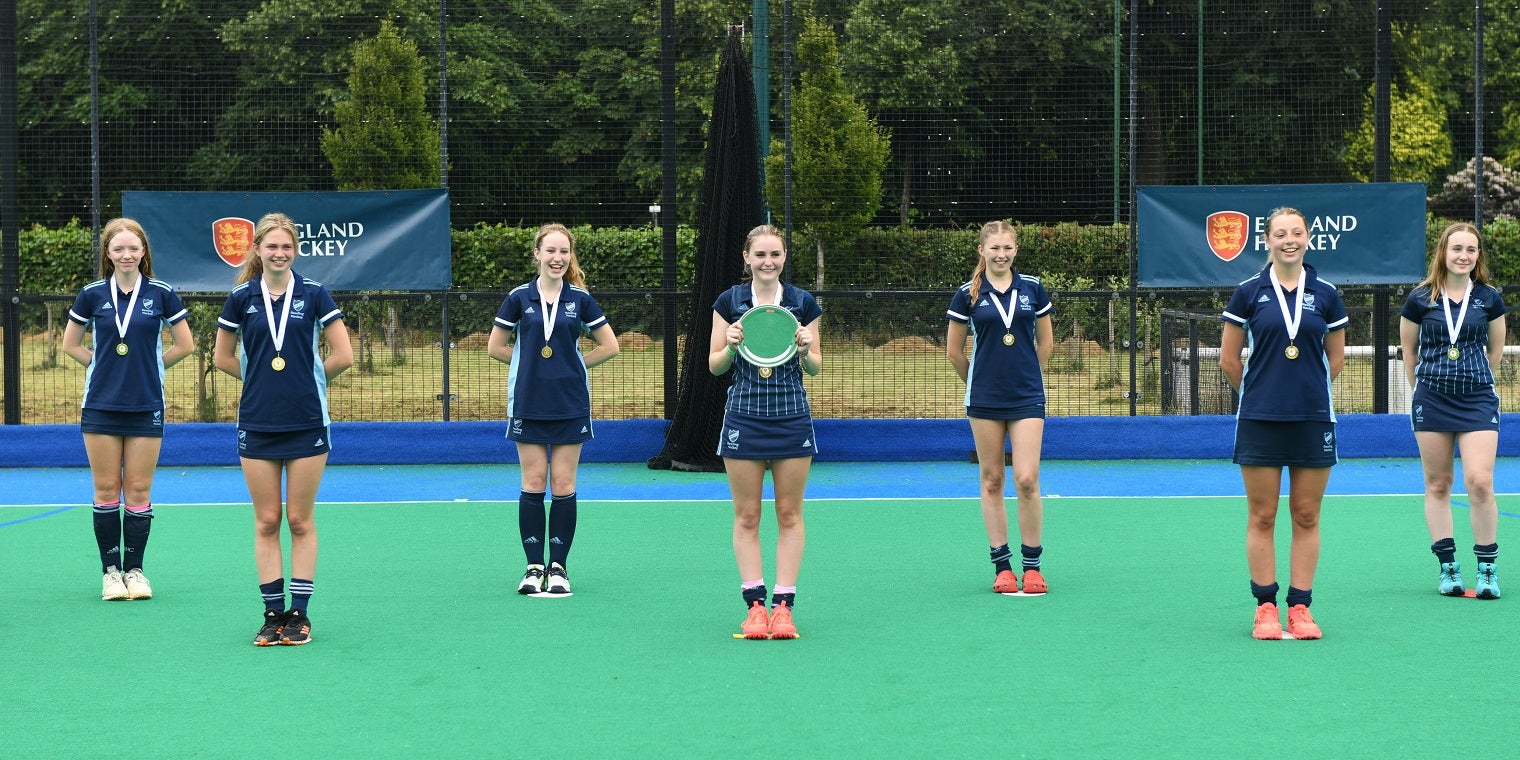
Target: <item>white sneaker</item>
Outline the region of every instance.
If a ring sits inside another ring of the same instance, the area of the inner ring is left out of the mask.
[[[525,595],[539,593],[543,590],[544,578],[544,569],[542,565],[529,565],[517,589],[517,593]]]
[[[103,576],[102,599],[107,601],[124,600],[131,598],[129,592],[124,582],[123,575],[115,566],[110,566]]]
[[[152,599],[152,588],[141,569],[134,569],[121,576],[127,592],[127,599],[137,600]]]
[[[571,593],[570,584],[564,567],[558,563],[554,563],[550,566],[544,588],[544,593],[567,594]]]

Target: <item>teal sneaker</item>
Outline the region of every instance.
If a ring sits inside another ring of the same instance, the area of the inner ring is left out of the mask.
[[[1448,596],[1465,596],[1465,587],[1461,575],[1459,561],[1449,563],[1440,563],[1440,569],[1438,590],[1440,594]]]
[[[1482,599],[1500,599],[1500,592],[1497,582],[1497,573],[1495,563],[1478,562],[1477,571],[1476,597]]]

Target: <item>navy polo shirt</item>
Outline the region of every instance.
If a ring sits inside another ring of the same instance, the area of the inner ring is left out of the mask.
[[[270,366],[276,354],[269,328],[272,319],[265,312],[262,277],[237,286],[229,295],[217,322],[220,328],[238,335],[240,343],[239,361],[244,381],[238,415],[238,428],[252,431],[275,432],[309,429],[331,425],[326,389],[327,380],[319,350],[320,334],[327,325],[345,316],[323,284],[291,272],[290,286],[284,295],[271,299],[276,323],[284,309],[284,298],[292,298],[279,357],[285,361],[284,370],[276,371]]]
[[[128,315],[125,339],[129,351],[125,356],[117,354],[116,345],[122,341],[118,335],[116,308],[126,309],[131,296],[118,290],[116,307],[112,305],[111,288],[116,287],[114,277],[90,283],[82,289],[68,313],[69,319],[85,327],[91,336],[92,362],[86,367],[85,390],[81,407],[99,410],[131,412],[163,410],[165,406],[163,386],[164,375],[162,330],[183,320],[189,315],[179,297],[166,282],[140,277],[138,297],[132,314]]]
[[[1289,360],[1284,353],[1289,343],[1286,322],[1266,268],[1238,285],[1222,314],[1222,319],[1245,329],[1249,352],[1241,385],[1238,418],[1271,421],[1335,421],[1331,400],[1331,380],[1323,343],[1329,332],[1344,329],[1350,321],[1334,285],[1320,279],[1312,266],[1304,265],[1306,276],[1300,328],[1293,343],[1298,349],[1298,358]],[[1290,313],[1294,307],[1296,283],[1283,283]]]
[[[728,390],[725,410],[753,416],[789,416],[811,412],[803,383],[802,355],[800,350],[796,358],[772,369],[769,377],[761,377],[760,369],[739,355],[734,355],[732,364],[733,380]],[[752,284],[745,281],[720,294],[712,309],[729,324],[735,323],[755,305]],[[806,290],[784,283],[778,283],[781,288],[781,306],[791,312],[801,326],[807,326],[821,317],[822,311],[814,297]]]
[[[1432,302],[1431,287],[1422,285],[1409,294],[1400,315],[1418,325],[1418,360],[1415,372],[1417,380],[1433,390],[1450,394],[1464,394],[1494,386],[1494,379],[1487,355],[1490,321],[1504,317],[1506,307],[1500,291],[1490,286],[1475,283],[1470,296],[1470,304],[1458,329],[1456,346],[1461,356],[1453,361],[1447,353],[1452,346],[1446,322],[1445,310],[1439,302]],[[1453,322],[1461,311],[1461,303],[1448,302]]]
[[[514,333],[508,383],[507,417],[541,420],[574,419],[590,415],[590,396],[588,372],[579,349],[579,339],[607,323],[604,313],[588,291],[565,282],[562,287],[552,332],[546,344],[544,332],[544,307],[535,279],[514,289],[506,296],[493,323]],[[547,344],[553,354],[546,358],[540,353]]]
[[[1001,410],[1018,410],[1045,403],[1043,379],[1035,343],[1035,326],[1039,318],[1051,313],[1053,306],[1046,290],[1037,278],[1014,272],[1012,284],[1007,291],[997,291],[982,277],[976,304],[970,302],[971,283],[964,284],[953,295],[947,314],[949,320],[968,325],[973,341],[966,381],[965,406]],[[1012,325],[1005,328],[1001,314],[991,299],[997,299],[1012,315]],[[1004,343],[1004,334],[1012,334],[1015,340],[1011,346]]]

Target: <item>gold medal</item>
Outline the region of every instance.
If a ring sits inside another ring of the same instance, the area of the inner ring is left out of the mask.
[[[1288,360],[1293,360],[1299,357],[1299,349],[1294,345],[1291,344],[1284,349],[1284,354]]]
[[[123,356],[127,355],[129,349],[126,343],[120,341],[116,346],[115,350],[118,355]]]
[[[770,378],[773,372],[772,368],[768,367],[763,367],[759,369],[759,375],[763,378]]]
[[[1005,333],[1002,339],[1003,344],[1006,346],[1010,346],[1014,345],[1015,341],[1015,337],[1010,333]]]
[[[285,359],[277,355],[271,362],[271,367],[275,372],[283,371],[286,365]]]
[[[553,353],[552,348],[546,345],[541,349],[540,353],[543,358],[548,358],[552,357]]]
[[[1461,355],[1460,351],[1457,347],[1453,346],[1447,351],[1448,358],[1454,361],[1460,359]]]

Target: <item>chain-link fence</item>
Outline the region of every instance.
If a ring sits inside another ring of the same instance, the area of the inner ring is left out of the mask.
[[[1469,4],[1199,0],[513,0],[498,2],[269,0],[259,3],[98,0],[94,16],[87,0],[17,0],[17,217],[5,237],[116,216],[122,190],[337,190],[339,154],[323,137],[375,119],[347,122],[339,105],[359,99],[361,76],[389,27],[394,80],[414,71],[424,84],[420,101],[391,92],[404,116],[441,136],[434,175],[450,192],[454,229],[557,222],[606,228],[689,224],[695,217],[717,61],[730,27],[742,25],[755,70],[771,213],[809,241],[792,252],[799,281],[824,301],[828,369],[809,389],[822,416],[959,416],[962,390],[943,354],[947,285],[969,276],[975,253],[907,267],[896,253],[922,230],[969,228],[996,217],[1036,226],[1081,225],[1084,238],[1111,241],[1032,268],[1055,291],[1058,346],[1048,374],[1053,415],[1188,413],[1205,390],[1177,397],[1174,331],[1217,343],[1218,319],[1169,322],[1172,311],[1217,315],[1226,295],[1136,291],[1127,224],[1136,185],[1345,182],[1375,177],[1378,119],[1391,120],[1388,179],[1427,181],[1434,197],[1474,153],[1505,157],[1518,147],[1520,70],[1507,60],[1520,37],[1520,0],[1487,3],[1485,76],[1474,86],[1476,19]],[[456,292],[342,294],[360,363],[332,389],[338,419],[493,419],[502,415],[505,372],[486,358],[483,339],[502,292],[518,283],[455,267]],[[633,290],[629,283],[662,281],[658,256],[603,270],[591,287],[620,331],[624,355],[592,373],[597,416],[604,418],[666,416],[672,342],[685,328],[664,318],[667,302],[689,320],[689,273],[673,287]],[[76,420],[81,373],[56,353],[67,298],[93,276],[93,252],[75,245],[48,251],[47,266],[20,264],[8,332],[7,375],[19,380],[23,422]],[[206,370],[218,296],[187,296],[203,352],[170,371],[171,420],[231,419],[234,381]],[[1378,409],[1370,358],[1349,360],[1337,407],[1348,412]],[[842,165],[817,156],[820,135],[833,137]],[[1374,310],[1372,291],[1348,291],[1347,300]],[[1379,80],[1391,88],[1384,110],[1374,109]],[[675,178],[675,208],[661,195],[665,177]],[[868,118],[874,130],[849,131],[854,117]],[[670,88],[662,79],[662,52],[669,52]]]

